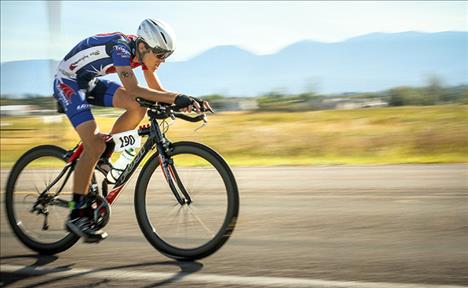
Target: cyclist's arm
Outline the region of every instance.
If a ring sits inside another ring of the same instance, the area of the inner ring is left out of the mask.
[[[166,91],[159,91],[151,88],[147,88],[139,86],[136,77],[133,72],[131,66],[115,66],[119,77],[127,93],[135,97],[141,97],[148,100],[158,102],[173,104],[175,98],[179,93],[170,92]]]
[[[159,80],[159,79],[155,73],[149,70],[143,70],[144,76],[149,88],[160,91],[167,92],[169,92],[167,90],[163,88],[161,83]]]

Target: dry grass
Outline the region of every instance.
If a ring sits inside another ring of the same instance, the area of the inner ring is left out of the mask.
[[[447,106],[412,107],[290,113],[221,113],[210,117],[209,125],[198,132],[192,132],[198,125],[178,120],[166,135],[173,141],[187,140],[203,142],[217,150],[233,165],[288,165],[394,163],[441,163],[468,162],[468,105],[449,105]],[[27,149],[42,144],[53,144],[71,149],[77,141],[77,136],[66,119],[56,124],[43,124],[41,118],[4,118],[1,123],[11,123],[11,126],[2,126],[1,145],[2,167],[9,166]],[[96,117],[102,131],[109,131],[116,117]]]

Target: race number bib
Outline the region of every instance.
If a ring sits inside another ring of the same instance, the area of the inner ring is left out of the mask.
[[[129,148],[139,148],[141,145],[141,138],[138,134],[138,130],[130,130],[124,132],[113,134],[112,137],[115,143],[115,146],[114,151],[119,152]]]

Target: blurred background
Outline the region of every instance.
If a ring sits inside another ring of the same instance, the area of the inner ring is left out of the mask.
[[[178,122],[168,133],[173,141],[182,139],[202,141],[218,150],[235,166],[395,163],[448,163],[468,161],[468,28],[467,3],[462,1],[418,2],[281,2],[210,2],[88,1],[1,1],[1,165],[8,168],[26,149],[43,143],[54,144],[72,148],[78,139],[67,118],[55,112],[55,102],[52,97],[52,80],[58,63],[71,48],[83,39],[94,34],[118,31],[134,35],[139,24],[146,17],[159,17],[172,25],[177,34],[178,46],[174,54],[157,72],[166,89],[206,98],[219,113],[210,118],[208,127],[195,132],[193,124]],[[94,108],[94,113],[103,132],[109,131],[113,122],[123,112],[116,109]],[[140,69],[135,69],[140,83],[146,86]],[[109,75],[104,78],[118,81],[117,75]]]
[[[240,212],[235,231],[229,241],[216,254],[197,262],[175,262],[156,252],[145,240],[134,217],[133,192],[137,178],[133,178],[112,209],[111,223],[105,228],[111,237],[96,249],[80,243],[60,255],[40,256],[26,249],[15,237],[5,217],[0,217],[0,285],[79,287],[129,286],[134,287],[272,287],[423,287],[468,287],[468,168],[468,1],[462,1],[163,1],[5,1],[1,0],[1,76],[0,203],[11,166],[27,149],[44,143],[71,149],[78,143],[78,137],[65,115],[56,113],[52,92],[52,80],[57,64],[81,39],[100,33],[115,32],[134,34],[140,22],[147,17],[159,17],[172,25],[178,38],[177,50],[157,72],[166,89],[206,98],[218,112],[209,116],[209,125],[195,132],[198,125],[178,120],[169,130],[168,139],[199,141],[217,149],[233,168],[240,192]],[[93,112],[102,132],[108,132],[123,110],[93,107]],[[49,167],[26,175],[18,182],[27,187],[46,185],[38,172],[55,172]],[[138,67],[135,71],[141,85],[146,84]],[[118,80],[116,75],[107,75],[107,79]],[[62,229],[60,216],[55,223]],[[25,202],[28,197],[15,193]]]

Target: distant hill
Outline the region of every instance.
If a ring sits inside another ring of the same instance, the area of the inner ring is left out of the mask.
[[[52,81],[58,61],[48,60],[26,60],[22,61],[16,61],[1,63],[1,87],[0,85],[1,95],[9,94],[13,96],[18,96],[26,94],[37,94],[47,96],[51,96],[53,87]]]
[[[232,96],[253,96],[276,89],[285,89],[290,92],[302,92],[306,87],[315,86],[320,93],[335,93],[369,91],[377,91],[400,85],[420,86],[426,84],[427,78],[433,75],[440,77],[445,85],[468,84],[468,32],[442,32],[436,33],[404,32],[402,33],[374,33],[352,38],[342,42],[332,43],[324,43],[313,41],[301,41],[288,46],[274,54],[268,55],[255,55],[236,46],[219,46],[208,50],[186,61],[178,62],[169,62],[163,65],[158,73],[164,86],[168,89],[195,95],[202,95],[220,93]],[[52,71],[58,62],[50,60],[31,60],[25,61],[6,62],[1,64],[1,93],[18,95],[27,93],[48,95],[52,93]],[[141,71],[137,69],[136,76],[144,83]],[[117,80],[116,74],[106,78]]]

